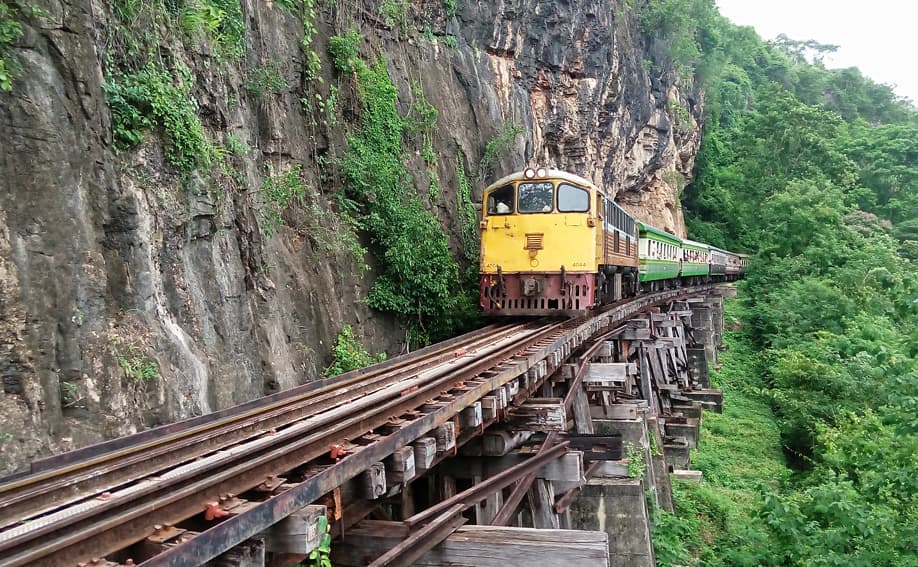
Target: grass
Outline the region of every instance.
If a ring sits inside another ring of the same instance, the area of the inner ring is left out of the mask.
[[[712,373],[712,384],[724,390],[724,414],[706,412],[703,417],[699,445],[692,455],[692,467],[703,472],[702,485],[674,482],[675,515],[660,513],[653,533],[658,565],[749,565],[754,554],[746,553],[767,537],[757,516],[765,495],[778,493],[791,472],[785,462],[778,425],[767,400],[759,394],[762,387],[760,362],[742,330],[724,332],[724,340],[730,349],[719,354],[721,368]],[[738,319],[740,308],[736,300],[726,300],[726,323]]]

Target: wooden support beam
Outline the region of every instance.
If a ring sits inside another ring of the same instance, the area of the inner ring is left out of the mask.
[[[481,401],[477,401],[460,412],[460,423],[463,428],[478,428],[483,422],[483,414]]]
[[[386,478],[388,483],[395,483],[404,484],[414,478],[416,473],[416,469],[414,457],[414,448],[411,446],[406,446],[397,450],[385,461],[386,467]]]
[[[529,491],[529,500],[533,522],[533,527],[540,529],[556,529],[560,528],[558,515],[555,511],[554,506],[555,499],[553,489],[550,482],[540,479],[536,479]]]
[[[467,520],[460,515],[464,508],[462,504],[457,504],[450,509],[423,526],[414,530],[399,543],[370,563],[367,567],[407,567],[437,544],[447,537]]]
[[[537,472],[531,471],[517,482],[507,499],[500,507],[494,516],[488,523],[495,525],[506,525],[515,514],[525,494],[527,493],[536,477]],[[538,454],[544,454],[555,442],[557,434],[554,432],[548,434],[539,449]]]
[[[363,497],[370,500],[376,499],[384,495],[387,491],[386,483],[385,466],[382,462],[378,462],[372,464],[365,472],[360,475],[360,490]]]
[[[311,505],[305,507],[282,520],[265,532],[265,550],[271,553],[280,554],[300,554],[307,555],[320,544],[320,535],[318,531],[318,524],[320,516],[325,516],[327,511],[326,506],[320,505]]]
[[[261,539],[254,538],[245,541],[219,556],[213,560],[213,567],[266,567],[265,542]]]
[[[562,456],[566,451],[569,442],[565,441],[543,451],[522,463],[501,472],[451,498],[445,500],[405,520],[409,526],[421,524],[429,521],[450,509],[458,502],[468,507],[479,502],[494,491],[499,490],[516,482],[530,473],[537,470],[546,464]]]
[[[592,423],[592,418],[586,392],[582,386],[577,389],[574,395],[572,407],[572,411],[574,420],[574,428],[577,433],[586,434],[590,434],[594,433]]]
[[[584,378],[584,383],[589,383],[604,384],[610,382],[623,383],[631,376],[638,375],[637,366],[633,363],[592,363],[589,367],[587,374]]]
[[[531,398],[520,405],[509,410],[511,423],[514,429],[533,431],[563,431],[566,427],[566,412],[561,398]]]
[[[531,452],[515,451],[501,457],[455,457],[444,461],[438,468],[445,474],[458,478],[471,478],[492,476],[507,469],[525,462],[533,456]],[[583,451],[569,451],[557,459],[546,464],[535,472],[536,477],[554,481],[580,481],[583,477]]]
[[[432,549],[414,561],[413,565],[420,567],[443,567],[459,565],[481,567],[504,567],[520,565],[557,565],[583,567],[606,567],[610,566],[608,536],[605,532],[568,530],[541,530],[529,528],[514,528],[487,526],[463,526]],[[408,537],[409,530],[399,522],[364,521],[347,533],[341,545],[332,545],[332,562],[337,567],[361,567]]]
[[[503,456],[520,446],[530,437],[532,433],[527,431],[512,432],[499,429],[490,430],[482,437],[482,453],[486,456]]]
[[[423,472],[429,470],[435,459],[437,451],[437,442],[435,438],[431,437],[421,437],[412,444],[414,451],[414,463],[416,471]]]
[[[480,401],[482,410],[482,419],[485,421],[490,421],[498,418],[500,408],[498,396],[484,396]]]
[[[456,446],[456,430],[454,422],[448,421],[434,430],[434,436],[436,440],[437,453],[445,453],[453,450]]]
[[[629,403],[616,404],[601,406],[590,406],[589,408],[592,419],[636,419],[640,408],[638,405]]]

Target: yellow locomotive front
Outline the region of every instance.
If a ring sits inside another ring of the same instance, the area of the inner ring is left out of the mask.
[[[507,176],[486,188],[483,197],[481,228],[480,303],[485,313],[507,315],[532,315],[582,311],[596,304],[597,269],[602,259],[602,221],[598,211],[603,199],[597,187],[584,178],[554,169],[530,169]]]

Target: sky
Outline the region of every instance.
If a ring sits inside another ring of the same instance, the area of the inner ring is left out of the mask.
[[[875,81],[893,86],[897,95],[908,97],[918,105],[918,40],[918,3],[911,0],[871,0],[865,1],[835,0],[715,0],[721,13],[736,24],[754,27],[762,39],[769,40],[782,33],[795,40],[813,39],[820,43],[840,46],[837,52],[826,57],[823,63],[829,68],[858,67],[861,72]]]

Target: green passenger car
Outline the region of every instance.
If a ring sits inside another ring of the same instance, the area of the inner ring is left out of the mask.
[[[639,223],[639,282],[646,282],[671,279],[679,277],[682,240],[678,237],[644,223]]]
[[[710,247],[709,245],[689,240],[682,240],[682,269],[681,276],[709,276],[709,261]]]

